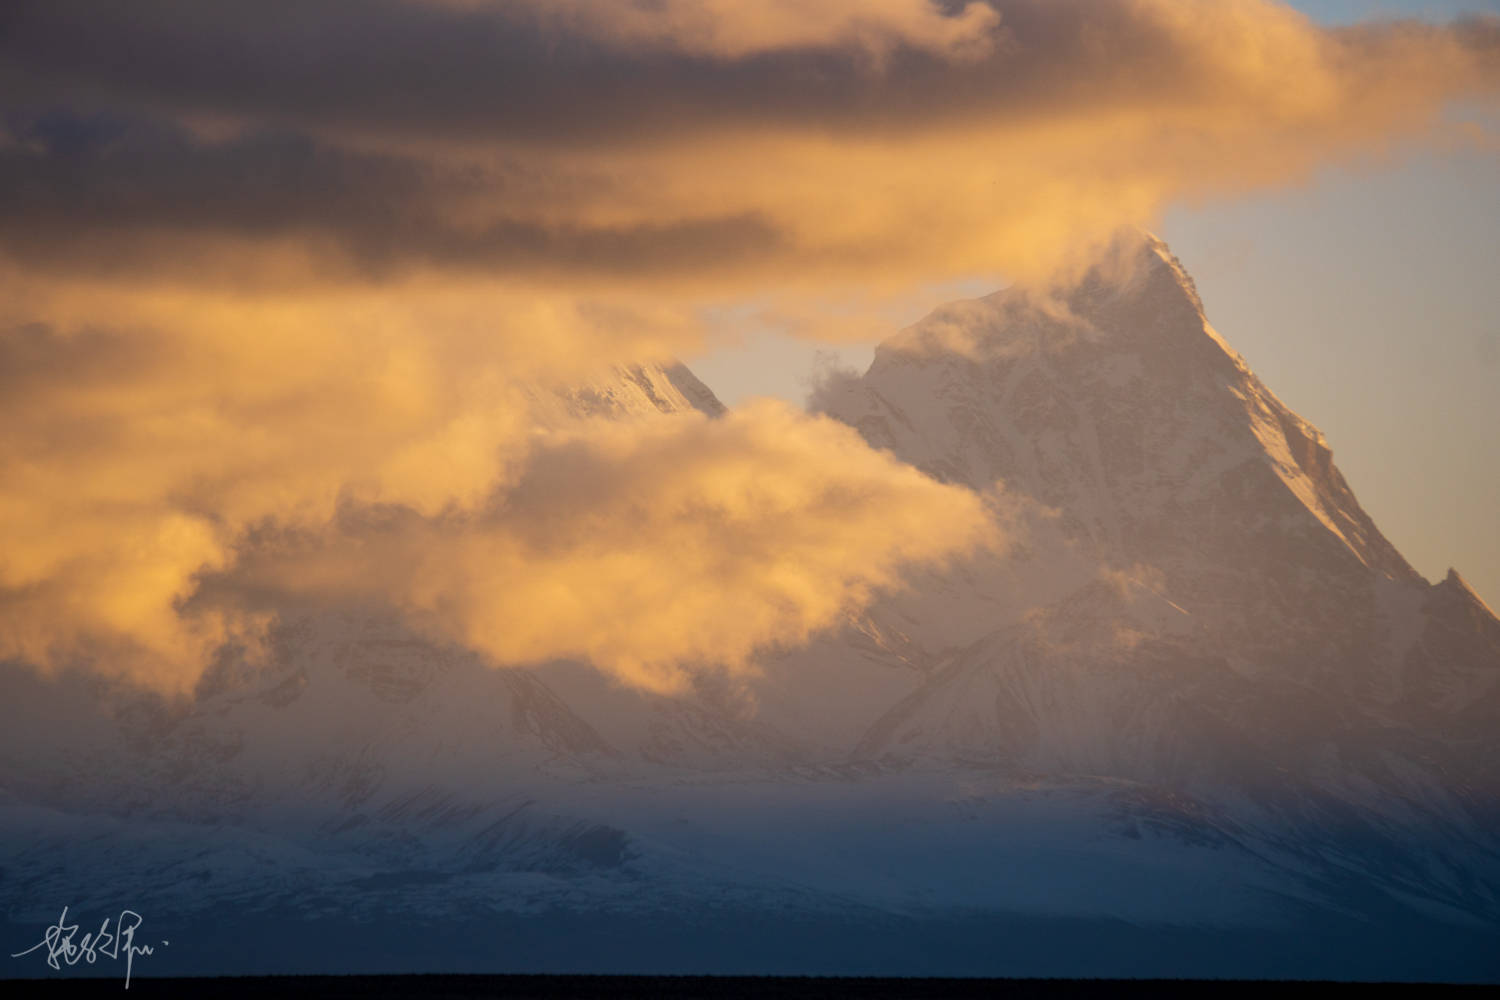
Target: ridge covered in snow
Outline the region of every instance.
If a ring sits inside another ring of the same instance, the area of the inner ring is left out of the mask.
[[[1191,279],[1158,239],[1126,239],[1077,277],[944,306],[881,345],[869,370],[822,385],[815,406],[931,476],[985,493],[1009,547],[927,573],[802,648],[767,652],[751,681],[705,674],[681,696],[626,690],[579,662],[499,670],[371,612],[315,611],[280,622],[266,669],[212,673],[189,706],[173,706],[72,675],[44,682],[17,664],[0,664],[7,700],[0,735],[0,894],[12,931],[29,934],[59,906],[148,909],[186,943],[206,920],[274,925],[280,941],[336,914],[374,926],[501,921],[515,933],[599,934],[640,922],[671,929],[638,950],[645,969],[682,972],[727,928],[796,922],[832,956],[844,935],[905,942],[932,956],[843,966],[770,958],[746,970],[1182,975],[1188,951],[1212,956],[1199,974],[1496,978],[1500,899],[1500,622],[1455,572],[1432,586],[1410,567],[1359,506],[1321,433],[1282,404],[1209,324]],[[725,408],[684,366],[641,365],[531,396],[542,419],[655,419]],[[1025,927],[1048,927],[1065,945],[996,950],[996,935],[1027,941]],[[551,967],[610,971],[628,960],[576,957]],[[992,959],[953,957],[971,932]],[[511,953],[471,968],[533,968]],[[435,963],[476,961],[432,944]],[[1150,931],[1144,954],[1120,922]],[[279,969],[274,955],[231,971]]]

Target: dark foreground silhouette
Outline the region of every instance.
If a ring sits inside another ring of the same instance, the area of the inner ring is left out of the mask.
[[[1477,994],[1484,986],[1223,980],[1152,980],[885,978],[657,976],[481,975],[395,975],[391,976],[292,976],[141,979],[133,982],[130,997],[237,997],[242,996],[468,998],[488,997],[522,1000],[546,998],[716,998],[773,997],[783,1000],[848,997],[891,998],[1008,998],[1086,996],[1203,996],[1233,988],[1258,995],[1299,985],[1313,987],[1320,997],[1332,994],[1362,995],[1442,991],[1444,995]],[[118,995],[122,984],[112,979],[70,979],[9,981],[6,993],[19,986],[23,994],[64,997]]]

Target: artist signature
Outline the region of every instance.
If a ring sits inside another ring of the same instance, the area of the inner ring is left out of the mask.
[[[125,989],[129,988],[133,961],[136,956],[153,954],[153,946],[134,944],[136,933],[142,922],[142,916],[130,910],[123,910],[117,919],[114,932],[110,932],[110,918],[104,918],[97,933],[86,933],[74,940],[80,925],[67,923],[68,909],[65,905],[58,921],[46,929],[41,941],[24,951],[12,954],[12,958],[22,957],[43,948],[46,961],[53,970],[60,970],[63,964],[74,966],[84,959],[91,965],[101,956],[114,960],[124,957],[126,964]],[[170,943],[162,940],[162,947]]]

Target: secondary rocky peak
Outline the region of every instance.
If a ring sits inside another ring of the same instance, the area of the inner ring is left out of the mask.
[[[1434,591],[1442,595],[1451,603],[1472,608],[1493,620],[1494,613],[1480,596],[1456,570],[1450,567],[1444,579],[1434,586]]]
[[[696,411],[710,417],[720,417],[726,409],[713,393],[683,364],[673,361],[666,363],[647,363],[627,366],[616,365],[591,378],[564,385],[530,387],[534,422],[545,425],[581,418],[627,419]]]

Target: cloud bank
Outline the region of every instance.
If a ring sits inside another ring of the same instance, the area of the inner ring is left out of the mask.
[[[234,272],[351,281],[423,269],[504,275],[564,286],[650,283],[677,296],[745,295],[784,286],[907,284],[954,274],[1033,270],[1082,237],[1123,222],[1148,223],[1166,203],[1295,181],[1322,164],[1378,151],[1431,131],[1449,99],[1493,96],[1500,85],[1500,21],[1476,18],[1443,27],[1397,21],[1330,29],[1266,0],[1022,0],[942,6],[917,0],[820,4],[718,0],[517,2],[265,0],[198,5],[146,0],[126,6],[74,0],[10,3],[0,37],[0,75],[13,108],[0,161],[4,250],[38,267],[151,276],[205,271],[195,251],[234,261]]]
[[[255,647],[269,624],[287,608],[385,607],[441,641],[465,643],[503,665],[582,657],[630,683],[670,691],[689,669],[749,670],[757,647],[800,642],[899,582],[900,568],[944,562],[995,538],[979,497],[936,483],[865,446],[851,429],[768,402],[713,421],[694,412],[616,420],[568,416],[547,387],[589,369],[579,353],[653,355],[674,318],[520,297],[493,314],[494,298],[427,300],[420,289],[301,299],[108,289],[90,296],[73,287],[51,299],[24,283],[16,293],[58,322],[5,329],[0,357],[0,511],[7,537],[0,563],[0,654],[51,669],[80,664],[166,691],[189,691],[221,646]]]
[[[227,0],[218,4],[11,0],[0,13],[0,616],[0,655],[48,668],[83,664],[166,690],[189,690],[215,649],[254,640],[287,602],[375,602],[503,664],[582,656],[630,682],[669,690],[694,668],[752,669],[756,649],[800,640],[919,567],[995,541],[979,497],[920,478],[822,421],[762,406],[721,421],[684,419],[543,427],[530,387],[587,378],[612,365],[695,353],[712,337],[702,317],[751,300],[787,316],[971,274],[1040,272],[1121,223],[1147,223],[1168,204],[1298,181],[1319,167],[1438,137],[1446,105],[1500,92],[1500,21],[1478,17],[1445,26],[1386,21],[1330,30],[1265,0],[1001,0],[965,3],[690,0]]]
[[[475,507],[423,518],[408,509],[348,508],[312,535],[264,533],[243,547],[225,581],[206,580],[201,599],[209,605],[229,594],[232,608],[254,608],[256,594],[306,603],[388,604],[436,638],[454,638],[502,663],[531,663],[566,657],[589,661],[641,687],[668,692],[682,687],[689,669],[754,670],[752,654],[769,644],[796,645],[868,603],[876,590],[899,588],[901,569],[938,564],[999,539],[978,495],[938,485],[912,468],[865,447],[855,431],[827,418],[811,419],[776,401],[762,400],[715,421],[696,414],[638,425],[607,423],[549,435],[539,442],[521,479]]]

